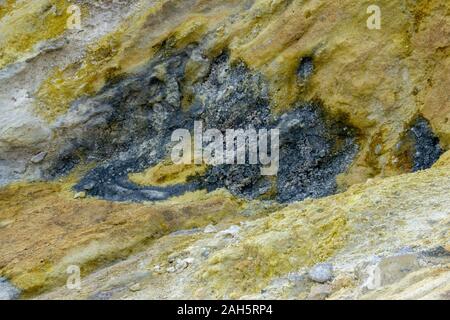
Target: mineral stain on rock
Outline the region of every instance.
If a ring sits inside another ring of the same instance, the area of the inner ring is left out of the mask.
[[[72,141],[67,152],[50,172],[54,176],[66,173],[73,165],[80,154],[86,159],[93,158],[102,161],[75,186],[76,191],[84,191],[93,196],[116,201],[157,201],[199,189],[213,190],[224,187],[236,196],[251,199],[262,198],[288,202],[331,195],[336,189],[336,176],[344,171],[351,163],[358,150],[353,129],[341,122],[332,120],[324,114],[320,103],[299,103],[281,116],[272,112],[266,82],[262,76],[249,70],[243,63],[231,63],[227,54],[222,54],[212,61],[209,73],[203,80],[194,85],[192,106],[186,111],[181,106],[185,65],[193,51],[190,49],[168,57],[162,56],[153,62],[140,74],[111,84],[94,98],[77,102],[72,108],[76,113],[88,115],[87,124],[79,136]],[[138,186],[128,179],[128,174],[142,171],[169,157],[172,144],[170,138],[173,131],[180,128],[192,129],[195,121],[203,121],[205,129],[215,128],[225,133],[226,129],[280,129],[280,166],[277,178],[262,176],[258,165],[223,165],[209,167],[205,174],[192,177],[187,183],[170,186]],[[88,111],[80,112],[84,108]]]
[[[413,166],[413,172],[414,172],[430,168],[437,161],[443,153],[438,137],[434,134],[427,120],[421,117],[419,117],[412,126],[410,130],[410,135],[414,142],[413,155],[412,154]]]

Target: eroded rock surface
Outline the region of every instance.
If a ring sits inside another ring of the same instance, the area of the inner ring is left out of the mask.
[[[443,1],[377,1],[383,18],[380,31],[367,29],[367,3],[351,1],[250,0],[136,0],[130,1],[0,0],[0,269],[0,297],[10,298],[139,299],[167,298],[422,299],[450,299],[449,244],[450,90],[450,3]],[[205,129],[280,129],[280,166],[276,177],[261,176],[260,165],[174,165],[170,163],[171,133],[178,128],[193,130],[194,121],[202,121]],[[68,266],[80,266],[83,287],[76,292],[65,287]],[[78,5],[81,15],[80,30],[68,26],[69,6]]]
[[[209,191],[224,187],[235,195],[251,199],[261,197],[286,202],[329,195],[337,191],[336,176],[342,173],[349,167],[357,152],[356,131],[343,123],[325,117],[321,104],[306,103],[300,104],[291,111],[279,115],[271,112],[266,83],[261,75],[253,74],[241,64],[232,66],[226,54],[212,62],[210,73],[194,87],[192,105],[188,111],[182,110],[181,101],[182,90],[179,85],[184,79],[187,60],[192,50],[167,58],[158,59],[138,76],[112,84],[93,100],[83,100],[76,103],[66,118],[62,118],[57,125],[66,129],[75,121],[77,136],[69,140],[63,153],[49,170],[49,176],[59,176],[68,172],[74,166],[91,158],[103,162],[85,176],[75,188],[78,192],[86,190],[89,194],[109,200],[123,201],[161,200],[205,187]],[[204,175],[186,184],[162,187],[154,186],[138,186],[129,181],[128,175],[156,165],[170,156],[171,135],[177,128],[192,129],[195,121],[202,121],[205,129],[219,129],[225,134],[227,129],[279,129],[281,138],[280,145],[280,167],[276,179],[262,176],[258,165],[223,165],[210,167]],[[83,117],[79,118],[80,110],[86,110]]]

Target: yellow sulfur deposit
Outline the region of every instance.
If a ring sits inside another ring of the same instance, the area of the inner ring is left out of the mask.
[[[196,175],[204,173],[206,169],[206,165],[183,165],[167,164],[161,163],[153,167],[148,169],[141,173],[131,174],[129,175],[130,181],[131,181],[139,185],[148,186],[165,186],[174,185],[187,182],[188,178]]]
[[[13,5],[13,1],[8,1],[6,7],[0,13],[0,28],[2,31],[0,35],[0,69],[10,64],[26,58],[41,41],[53,39],[63,34],[66,29],[68,15],[66,11],[69,5],[67,1],[63,0],[49,1],[51,0],[38,0],[34,1],[20,1]]]

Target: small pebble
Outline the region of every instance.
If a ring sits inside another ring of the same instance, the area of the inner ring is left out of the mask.
[[[162,269],[160,265],[156,265],[153,269],[154,272],[158,274],[159,274],[163,273]]]
[[[35,164],[41,163],[45,158],[47,155],[47,153],[46,152],[42,152],[32,157],[30,161]]]
[[[205,258],[208,258],[210,254],[210,250],[208,248],[204,248],[203,250],[202,248],[201,256]]]

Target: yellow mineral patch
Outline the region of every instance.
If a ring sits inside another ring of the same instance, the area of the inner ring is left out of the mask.
[[[173,42],[170,44],[177,48],[183,48],[192,43],[198,41],[203,37],[207,30],[208,24],[211,23],[212,17],[199,16],[195,16],[184,22],[177,28],[174,31],[170,39]]]
[[[16,0],[6,0],[1,4],[0,5],[0,19],[2,19],[2,17],[8,14],[14,9],[14,5],[16,2]]]
[[[192,176],[205,174],[206,169],[205,165],[183,165],[168,164],[163,162],[153,167],[148,169],[141,173],[128,174],[130,181],[142,186],[167,186],[179,184],[186,183],[188,178]]]
[[[88,58],[80,65],[71,65],[62,70],[56,69],[51,77],[42,84],[37,94],[38,101],[37,106],[38,113],[45,119],[49,121],[55,120],[57,116],[64,114],[67,111],[68,103],[78,97],[95,93],[105,84],[108,79],[114,75],[115,67],[109,64],[119,47],[119,42],[112,35],[88,49]]]
[[[68,14],[66,10],[70,4],[65,0],[37,0],[35,1],[22,1],[15,3],[8,1],[6,8],[0,11],[0,15],[8,13],[0,21],[0,68],[24,58],[33,50],[36,45],[43,41],[55,38],[61,35],[66,29]]]

